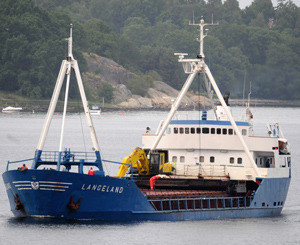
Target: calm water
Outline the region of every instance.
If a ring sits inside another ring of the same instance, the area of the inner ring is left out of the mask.
[[[273,218],[201,221],[169,222],[110,223],[96,222],[67,222],[50,219],[29,219],[21,220],[14,218],[10,210],[4,186],[1,177],[0,186],[0,244],[119,244],[152,244],[156,243],[169,244],[255,244],[300,244],[300,124],[300,108],[253,108],[256,134],[262,135],[266,134],[265,122],[279,122],[285,135],[288,139],[292,147],[292,155],[293,169],[292,180],[287,200],[281,216]],[[167,112],[116,112],[108,112],[98,118],[93,118],[103,158],[117,161],[121,161],[123,157],[131,153],[134,148],[141,145],[141,134],[145,132],[145,128],[149,125],[154,133],[158,123],[166,117]],[[7,160],[18,160],[32,157],[39,138],[45,114],[21,114],[0,115],[0,154],[1,158],[0,169],[1,175],[5,170]],[[88,131],[85,127],[85,118],[78,114],[72,114],[68,119],[66,125],[65,145],[75,150],[92,150]],[[55,115],[45,146],[45,150],[58,150],[61,115]],[[109,164],[105,168],[109,174],[117,174],[117,166]],[[241,108],[233,108],[237,119]],[[197,112],[191,112],[195,118],[200,118]]]

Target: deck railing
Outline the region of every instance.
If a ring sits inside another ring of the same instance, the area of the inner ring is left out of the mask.
[[[62,159],[60,160],[64,161],[67,160],[71,162],[78,162],[83,159],[85,163],[86,162],[94,162],[97,160],[96,157],[95,152],[79,152],[65,151],[67,152],[63,152],[61,156]],[[43,151],[41,155],[41,159],[42,161],[53,162],[57,162],[59,159],[59,152],[57,151]]]
[[[32,163],[34,159],[35,158],[29,158],[31,159],[27,159],[16,161],[9,161],[7,162],[6,171],[10,170],[9,169],[9,166],[12,164],[16,165],[17,163],[21,164],[18,166],[22,167],[20,166],[27,163],[33,164]]]
[[[185,165],[175,164],[175,174],[178,175],[192,176],[199,177],[218,177],[227,178],[227,170],[226,166],[205,165],[200,164],[198,165]]]

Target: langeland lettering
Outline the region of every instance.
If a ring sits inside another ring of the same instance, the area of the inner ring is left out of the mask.
[[[103,192],[116,193],[121,194],[123,192],[124,188],[119,186],[100,185],[84,184],[83,184],[81,188],[81,190],[86,191],[94,191]]]

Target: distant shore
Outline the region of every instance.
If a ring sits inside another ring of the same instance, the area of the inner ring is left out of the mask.
[[[7,101],[1,100],[1,104],[0,108],[3,108],[7,106],[15,106],[22,107],[24,112],[45,112],[48,110],[48,106],[51,100],[47,100],[31,101],[30,100],[24,101]],[[300,107],[300,101],[275,100],[257,99],[252,99],[250,103],[250,107]],[[102,103],[92,102],[91,105],[97,104],[101,106],[102,111],[114,111],[118,110],[119,111],[123,110],[125,111],[154,110],[168,110],[171,108],[165,107],[141,108],[131,108],[121,107],[116,105],[106,104],[104,106],[100,104]],[[73,112],[78,112],[83,110],[81,102],[73,102],[68,102],[68,111]],[[232,106],[241,106],[245,104],[242,99],[230,99],[229,103]],[[58,112],[63,112],[63,102],[59,100],[56,110]],[[188,107],[181,107],[180,110],[190,110],[195,108],[190,106]]]

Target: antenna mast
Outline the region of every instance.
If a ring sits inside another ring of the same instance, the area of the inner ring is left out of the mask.
[[[204,34],[204,27],[207,26],[212,26],[220,24],[218,23],[214,24],[213,22],[211,23],[205,23],[203,17],[202,15],[199,23],[195,23],[194,18],[193,19],[193,23],[189,22],[189,25],[196,26],[198,26],[197,29],[199,32],[199,38],[197,38],[197,40],[200,44],[200,49],[199,58],[205,58],[204,52],[203,51],[203,47],[204,39],[207,35],[208,31],[208,29],[205,29],[206,32]]]

